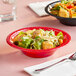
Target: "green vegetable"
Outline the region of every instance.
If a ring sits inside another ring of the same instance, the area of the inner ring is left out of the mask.
[[[41,49],[41,42],[40,41],[36,41],[34,44],[34,48],[37,49]]]
[[[61,0],[61,3],[67,4],[68,2],[72,2],[71,3],[75,0]]]
[[[25,48],[25,46],[24,43],[23,45],[21,41],[20,43],[19,41],[18,46]]]
[[[54,7],[50,10],[52,11],[56,10],[59,11],[61,6],[56,6],[58,7]]]
[[[25,36],[20,38],[24,41],[27,41],[25,40],[30,38],[28,36]]]
[[[25,33],[21,31],[18,35],[21,35]]]
[[[35,41],[33,45],[34,45],[34,49],[41,49],[42,43],[44,40],[44,39],[39,40],[41,41]]]
[[[35,39],[39,39],[40,37],[41,36],[36,36]]]
[[[58,38],[62,38],[63,40],[64,37],[62,32],[60,32],[56,35],[60,37]]]
[[[53,47],[54,49],[56,46],[54,42]]]
[[[56,32],[52,31],[49,33],[51,36],[55,36],[55,33]]]
[[[57,10],[59,11],[60,10],[60,6],[57,6],[56,9]]]
[[[54,47],[56,47],[60,45],[59,42],[54,42]]]
[[[46,40],[42,39],[40,41],[41,43]]]
[[[61,3],[67,4],[69,2],[65,0],[61,0]]]
[[[26,44],[25,48],[29,48],[31,43],[34,41],[31,39],[26,39],[26,41],[25,46]]]
[[[18,46],[26,48],[29,48],[31,43],[34,41],[31,39],[26,39],[23,41],[18,43],[20,44]]]

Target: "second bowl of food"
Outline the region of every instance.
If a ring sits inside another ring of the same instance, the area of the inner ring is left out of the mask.
[[[46,13],[57,18],[62,24],[73,26],[76,26],[76,1],[72,0],[61,0],[61,3],[60,1],[56,1],[47,5],[45,9]]]
[[[22,51],[24,54],[29,56],[32,57],[40,58],[45,57],[52,55],[55,51],[61,47],[66,46],[64,45],[68,44],[71,39],[70,35],[67,33],[61,30],[49,27],[26,27],[28,28],[24,28],[17,30],[10,34],[9,35],[6,40],[9,45]]]

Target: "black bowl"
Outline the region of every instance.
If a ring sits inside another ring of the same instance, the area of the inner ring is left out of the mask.
[[[76,26],[76,18],[66,18],[57,16],[50,13],[50,5],[52,7],[57,3],[61,1],[55,1],[55,2],[48,4],[45,8],[46,13],[57,18],[62,24],[73,26]]]

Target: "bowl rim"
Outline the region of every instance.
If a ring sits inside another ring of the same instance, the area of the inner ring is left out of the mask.
[[[54,1],[56,2],[49,3],[45,8],[45,12],[48,14],[57,18],[61,18],[64,19],[62,18],[67,19],[74,19],[75,21],[76,18],[67,18],[54,15],[50,13],[49,14],[48,8],[49,6],[55,3],[62,2],[60,1]]]
[[[68,44],[71,40],[71,36],[66,32],[62,30],[50,27],[25,27],[27,28],[22,28],[15,31],[11,33],[7,36],[6,41],[10,46],[21,50],[32,51],[40,52],[40,51],[44,52],[43,51],[47,52],[47,50],[49,51],[50,50],[54,50],[64,46]],[[46,29],[44,28],[49,29],[60,31],[66,34],[68,38],[68,41],[60,46],[53,48],[49,49],[39,49],[41,50],[33,49],[28,49],[20,47],[14,44],[10,41],[11,36],[16,33],[22,30],[29,29],[29,30],[32,29]]]

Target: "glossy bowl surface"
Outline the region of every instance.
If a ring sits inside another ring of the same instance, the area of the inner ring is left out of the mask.
[[[15,31],[8,35],[7,39],[6,40],[9,45],[20,50],[26,55],[31,56],[29,57],[41,58],[46,57],[52,55],[55,51],[61,47],[62,47],[69,43],[71,39],[71,36],[67,33],[61,30],[55,28],[47,27],[26,27],[28,28],[23,28]],[[24,32],[28,30],[33,30],[34,29],[39,29],[50,30],[48,31],[53,30],[55,31],[55,35],[56,34],[60,32],[62,32],[64,36],[64,40],[62,45],[55,48],[44,50],[40,49],[42,50],[29,49],[24,48],[17,46],[16,45],[12,43],[12,39],[17,35],[19,35],[17,34],[21,31],[25,31]]]
[[[55,2],[48,4],[45,8],[46,13],[57,18],[61,23],[69,26],[76,26],[76,18],[66,18],[54,15],[50,13],[50,8],[54,6],[56,3],[61,2],[59,1],[55,1]]]

